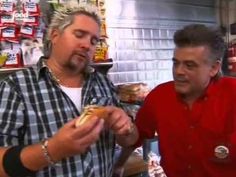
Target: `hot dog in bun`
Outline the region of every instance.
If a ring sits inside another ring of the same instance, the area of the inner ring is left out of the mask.
[[[77,127],[83,124],[87,121],[94,116],[98,116],[96,117],[106,120],[108,116],[108,112],[104,106],[93,105],[89,105],[85,107],[84,108],[84,109],[81,115],[80,114],[80,118],[76,121],[75,126]]]

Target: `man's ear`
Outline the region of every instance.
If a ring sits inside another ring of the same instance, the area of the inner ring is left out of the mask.
[[[60,34],[60,33],[58,29],[53,29],[51,33],[50,39],[53,45],[56,43]]]
[[[222,61],[218,60],[212,64],[211,68],[211,72],[210,73],[211,77],[217,76],[215,75],[221,71],[221,62]]]

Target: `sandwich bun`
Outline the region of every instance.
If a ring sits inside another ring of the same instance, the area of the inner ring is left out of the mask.
[[[109,114],[105,107],[103,106],[93,105],[89,105],[85,107],[84,108],[84,109],[81,115],[80,114],[80,118],[75,122],[75,126],[77,127],[81,125],[90,120],[93,116],[97,116],[98,118],[106,120],[107,119]]]

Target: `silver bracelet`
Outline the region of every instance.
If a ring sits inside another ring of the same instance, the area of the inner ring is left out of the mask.
[[[55,163],[50,156],[48,150],[48,140],[46,139],[47,140],[43,140],[41,144],[41,148],[43,152],[43,154],[47,162],[51,165],[55,165]]]

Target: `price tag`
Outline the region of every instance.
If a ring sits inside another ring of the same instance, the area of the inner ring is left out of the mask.
[[[1,3],[0,10],[0,11],[5,12],[13,12],[13,3],[12,2],[4,1]]]
[[[5,28],[3,29],[2,30],[2,37],[5,38],[15,38],[16,37],[15,33],[15,29],[13,28]]]

